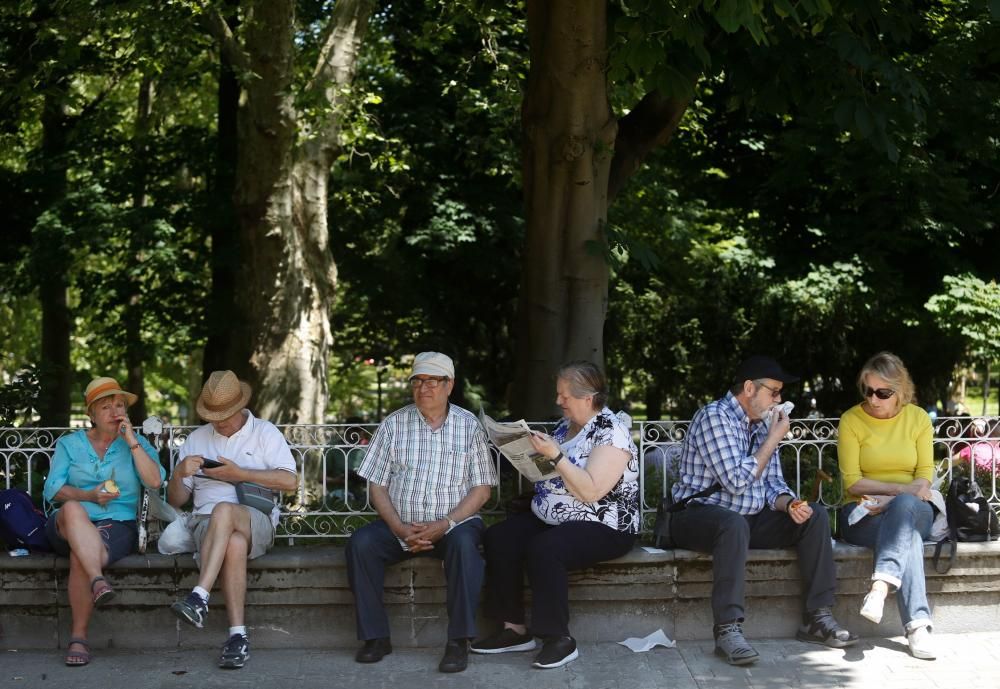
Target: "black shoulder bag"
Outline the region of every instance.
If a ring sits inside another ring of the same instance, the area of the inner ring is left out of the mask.
[[[937,543],[933,559],[935,570],[941,574],[947,573],[956,560],[957,542],[979,542],[997,540],[1000,535],[1000,522],[983,495],[977,483],[969,477],[955,476],[952,480],[945,501],[949,535]],[[946,566],[942,569],[939,564],[941,551],[945,544],[950,544],[950,553]]]
[[[721,485],[717,482],[703,490],[695,493],[675,503],[672,497],[672,491],[668,490],[667,494],[662,500],[657,510],[657,514],[653,529],[653,542],[655,547],[663,549],[674,549],[675,544],[670,531],[672,516],[675,513],[686,509],[687,503],[694,499],[707,497],[721,490]]]

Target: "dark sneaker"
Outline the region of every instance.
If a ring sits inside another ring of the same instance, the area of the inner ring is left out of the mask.
[[[203,628],[208,612],[208,608],[207,604],[198,594],[191,592],[184,599],[176,601],[171,605],[172,612],[180,619],[198,628]]]
[[[840,626],[834,617],[830,608],[824,607],[803,615],[803,624],[797,632],[796,638],[801,641],[823,645],[834,648],[844,648],[855,644],[859,639],[858,635],[854,634]]]
[[[544,640],[542,648],[533,662],[533,667],[547,669],[560,667],[578,658],[579,654],[575,640],[571,636],[563,637],[549,637]]]
[[[537,646],[535,639],[529,634],[520,634],[509,628],[505,628],[489,637],[474,642],[471,647],[472,652],[480,654],[497,654],[502,653],[534,650]]]
[[[372,663],[379,662],[384,656],[392,653],[392,649],[389,637],[365,640],[363,645],[357,652],[355,658],[356,662],[363,663]]]
[[[233,634],[224,645],[219,659],[218,666],[225,669],[238,669],[244,666],[250,655],[248,638],[241,634]]]
[[[744,665],[752,663],[759,659],[759,654],[744,637],[741,622],[734,622],[713,626],[713,634],[715,638],[715,654],[723,658],[731,665]]]
[[[443,673],[452,673],[464,671],[467,667],[468,661],[469,644],[467,639],[462,638],[460,639],[452,639],[447,642],[444,654],[439,664],[439,671]]]

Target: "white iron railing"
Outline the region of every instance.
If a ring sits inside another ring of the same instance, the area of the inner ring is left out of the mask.
[[[375,516],[366,483],[353,475],[378,424],[280,425],[298,466],[297,491],[283,495],[279,538],[344,538]],[[833,509],[843,498],[836,453],[838,419],[794,419],[780,451],[786,480],[797,493]],[[935,429],[934,456],[938,474],[947,482],[955,471],[968,472],[971,456],[979,483],[993,508],[1000,508],[997,473],[1000,462],[1000,418],[938,418]],[[658,504],[672,482],[690,420],[674,421],[636,422],[635,427],[641,462],[640,482],[644,529],[649,530]],[[39,494],[57,439],[74,429],[54,428],[0,428],[0,486],[26,488],[30,494]],[[490,446],[502,479],[483,511],[488,516],[501,516],[510,500],[531,487]],[[160,458],[169,471],[179,459],[179,450],[192,427],[166,426],[150,438],[160,450]],[[533,423],[533,429],[551,430],[551,424]]]

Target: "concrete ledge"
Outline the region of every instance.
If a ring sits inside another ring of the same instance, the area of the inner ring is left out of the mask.
[[[649,553],[637,548],[626,556],[571,575],[571,630],[581,641],[596,642],[644,635],[660,627],[672,638],[695,639],[710,637],[711,557],[685,550]],[[259,648],[354,646],[355,642],[353,598],[348,586],[343,548],[336,545],[281,547],[249,564],[246,619]],[[130,555],[107,570],[119,596],[94,615],[89,629],[94,647],[215,647],[224,636],[227,625],[222,591],[214,591],[206,631],[182,625],[168,611],[169,604],[196,583],[196,566],[192,556]],[[64,648],[69,632],[70,616],[66,593],[67,559],[44,555],[13,559],[0,554],[0,648]],[[932,547],[926,549],[927,584],[937,630],[950,633],[1000,628],[1000,543],[962,543],[955,567],[946,575],[935,574],[931,562]],[[442,565],[432,558],[417,558],[388,569],[384,597],[389,611],[394,643],[403,646],[439,646],[444,639],[447,621]],[[800,586],[796,554],[790,550],[753,550],[747,565],[747,632],[753,637],[793,637],[800,614]],[[870,551],[837,542],[838,600],[835,611],[840,621],[865,636],[889,636],[901,633],[896,607],[890,599],[883,622],[876,626],[856,615],[864,592],[868,589],[872,565]],[[488,630],[489,621],[483,619],[481,630]]]

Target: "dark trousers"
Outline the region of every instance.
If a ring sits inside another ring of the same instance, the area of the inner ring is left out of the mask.
[[[630,550],[636,535],[623,533],[596,522],[568,522],[555,526],[545,524],[529,512],[512,516],[488,529],[484,538],[486,552],[490,609],[495,619],[521,625],[525,621],[523,593],[525,571],[532,590],[531,632],[537,636],[569,636],[568,571],[587,567],[599,562],[622,556]]]
[[[671,533],[677,546],[688,549],[712,554],[713,569],[712,609],[715,625],[744,619],[745,566],[749,549],[783,548],[795,545],[804,586],[803,601],[806,612],[833,605],[836,579],[827,511],[821,506],[812,504],[813,514],[809,521],[798,526],[787,514],[766,508],[757,514],[745,516],[720,506],[689,503],[688,508],[674,514],[671,523]]]
[[[385,570],[387,566],[415,557],[432,556],[443,560],[447,585],[448,639],[473,638],[477,635],[475,621],[484,575],[485,564],[479,550],[484,528],[482,520],[477,518],[458,525],[437,542],[433,550],[414,554],[404,550],[385,522],[378,520],[361,528],[350,537],[346,550],[348,575],[356,606],[357,635],[360,641],[390,636],[389,624],[382,600]]]

